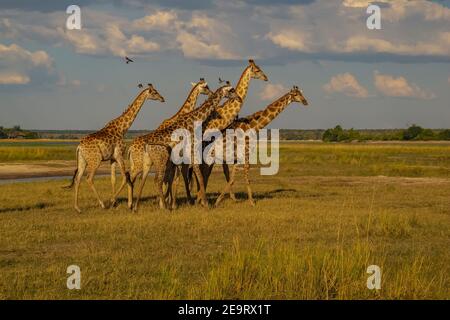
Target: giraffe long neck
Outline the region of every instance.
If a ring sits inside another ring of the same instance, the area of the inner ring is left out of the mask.
[[[246,97],[248,90],[249,85],[251,78],[251,66],[248,66],[243,72],[235,88],[236,91],[239,96],[242,100],[243,102]]]
[[[156,130],[161,130],[166,128],[175,122],[178,118],[178,117],[182,115],[193,111],[196,105],[197,100],[200,93],[199,85],[195,85],[191,90],[186,100],[176,114],[169,118],[165,120],[158,126]]]
[[[178,142],[174,142],[171,138],[173,131],[180,129],[184,129],[192,133],[194,130],[194,121],[203,121],[207,119],[209,115],[213,112],[220,101],[223,97],[224,94],[222,90],[218,90],[208,98],[200,107],[193,111],[189,113],[181,115],[175,122],[163,130],[156,131],[146,135],[145,140],[147,144],[159,144],[166,145],[171,147],[175,146]]]
[[[208,129],[214,129],[222,130],[229,126],[235,118],[238,115],[248,91],[249,84],[251,79],[251,66],[248,66],[244,71],[241,76],[240,80],[239,80],[235,89],[241,100],[233,99],[227,101],[221,106],[216,109],[220,117],[216,117],[209,122],[207,126]]]
[[[269,105],[263,110],[259,111],[248,117],[246,122],[237,122],[235,128],[240,128],[244,130],[252,129],[259,130],[265,127],[285,109],[292,101],[292,96],[289,92]]]
[[[200,88],[198,84],[193,87],[186,100],[180,109],[177,113],[177,114],[181,114],[188,113],[194,110],[197,102],[198,97],[200,93]]]
[[[148,89],[141,92],[135,99],[131,105],[123,112],[121,116],[111,121],[106,125],[105,129],[109,129],[114,130],[122,135],[124,135],[131,126],[140,110],[142,106],[146,100],[148,96]]]
[[[200,107],[189,114],[190,115],[192,115],[188,118],[194,121],[205,121],[209,116],[215,109],[223,97],[224,93],[220,90],[217,92]]]

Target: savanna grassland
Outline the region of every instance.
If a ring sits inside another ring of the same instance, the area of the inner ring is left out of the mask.
[[[161,299],[419,299],[450,299],[450,144],[433,143],[333,144],[291,142],[280,145],[280,172],[274,176],[260,176],[258,169],[252,169],[253,190],[257,203],[253,208],[246,201],[245,187],[239,172],[235,187],[238,203],[227,198],[218,208],[207,209],[186,204],[184,192],[180,192],[179,209],[175,211],[158,210],[153,182],[147,182],[140,211],[134,214],[127,210],[124,191],[118,208],[100,210],[86,183],[82,183],[80,201],[83,214],[77,214],[72,208],[74,193],[60,188],[69,181],[61,180],[0,184],[0,299],[86,299],[90,298]],[[22,145],[0,145],[0,163],[74,159],[74,145]],[[382,290],[369,290],[366,286],[368,265],[379,265],[382,270]],[[81,267],[81,290],[66,289],[67,267],[73,264]],[[225,184],[219,167],[211,179],[207,192],[211,205]],[[111,192],[109,179],[98,177],[96,184],[103,199],[108,199]]]

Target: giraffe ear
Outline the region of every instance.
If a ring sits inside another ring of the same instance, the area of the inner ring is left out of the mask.
[[[196,86],[196,83],[192,82],[191,83],[191,84],[193,87]]]

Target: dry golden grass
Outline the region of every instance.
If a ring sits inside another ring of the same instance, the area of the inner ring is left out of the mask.
[[[5,299],[79,299],[98,298],[175,299],[190,298],[263,299],[449,299],[450,246],[450,179],[442,167],[449,167],[448,146],[432,147],[391,146],[335,145],[282,144],[281,169],[277,176],[259,176],[257,170],[252,170],[253,183],[257,204],[252,208],[245,200],[244,186],[239,179],[236,188],[239,202],[235,203],[228,199],[217,208],[208,210],[187,205],[182,196],[179,209],[171,212],[158,210],[153,183],[147,183],[140,212],[134,215],[127,210],[124,192],[118,209],[100,210],[86,184],[82,185],[80,204],[84,212],[78,215],[72,208],[72,192],[60,189],[66,181],[55,181],[0,185],[0,298]],[[366,289],[367,267],[374,264],[382,268],[382,289],[378,291]],[[81,267],[81,290],[67,290],[66,285],[66,268],[73,263]],[[212,202],[223,187],[223,178],[221,172],[215,172],[208,195]],[[408,179],[390,168],[410,164],[422,167],[420,174],[411,174]],[[111,195],[108,179],[96,179],[99,190],[105,200]],[[372,165],[378,167],[376,176],[370,175]]]

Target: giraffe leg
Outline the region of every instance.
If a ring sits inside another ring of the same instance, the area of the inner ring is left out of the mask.
[[[138,189],[137,195],[135,203],[133,207],[133,211],[136,212],[137,212],[139,203],[142,193],[147,177],[150,171],[151,165],[152,164],[150,160],[148,161],[144,161],[143,166],[141,178],[140,183]]]
[[[79,188],[82,177],[86,168],[86,162],[84,158],[79,154],[78,155],[78,165],[77,170],[78,168],[77,174],[74,180],[74,184],[75,184],[74,188],[75,192],[74,206],[75,210],[79,213],[81,213],[81,211],[78,205],[78,200]]]
[[[112,198],[111,201],[111,206],[114,206],[116,203],[117,196],[118,196],[127,183],[127,173],[125,169],[125,164],[123,159],[121,155],[120,154],[117,158],[115,164],[116,162],[119,166],[120,171],[122,176],[122,182],[118,190],[114,193]]]
[[[111,162],[111,178],[112,194],[116,193],[115,192],[116,178],[115,166],[116,168],[116,163],[113,159]]]
[[[164,186],[166,187],[165,194],[166,205],[171,209],[176,209],[176,191],[177,186],[176,184],[179,177],[179,167],[174,165],[171,161],[167,161],[167,166],[164,178]]]
[[[203,173],[205,189],[206,189],[209,181],[209,178],[211,174],[212,170],[214,166],[214,163],[209,165],[205,163],[201,165],[202,169],[202,173]]]
[[[171,188],[171,192],[172,196],[171,199],[170,208],[173,210],[177,209],[177,193],[178,185],[180,177],[180,169],[177,165],[177,167],[175,167],[175,175],[176,176],[172,177]]]
[[[225,177],[228,184],[230,180],[230,175],[229,168],[228,164],[224,163],[222,166],[223,170]],[[232,188],[233,186],[233,184],[231,184],[229,188],[229,194],[231,199],[236,202],[237,201],[234,193]]]
[[[254,206],[255,206],[255,202],[253,198],[249,177],[250,165],[247,161],[244,165],[244,176],[247,189],[248,197],[248,199],[251,205]]]
[[[133,171],[131,171],[130,175],[130,179],[128,182],[128,208],[131,210],[133,206],[133,197],[134,185],[136,181],[138,174],[137,172]]]
[[[208,207],[208,203],[206,198],[206,194],[204,186],[203,177],[202,173],[199,166],[194,164],[193,167],[194,172],[196,175],[198,179],[199,187],[199,191],[197,194],[197,199],[199,199],[202,206],[207,207]]]
[[[90,187],[91,188],[99,203],[102,208],[105,209],[105,206],[98,193],[94,185],[94,183],[93,181],[96,171],[100,165],[101,161],[98,161],[94,162],[88,163],[88,173],[87,182]]]
[[[134,185],[138,176],[138,175],[142,173],[143,163],[142,159],[143,157],[142,155],[137,157],[132,153],[130,155],[130,178],[128,182],[128,208],[131,210],[133,207],[133,199]]]
[[[173,196],[173,188],[172,184],[173,182],[174,176],[176,173],[177,168],[170,160],[170,155],[167,153],[163,153],[161,157],[161,163],[165,163],[165,168],[163,171],[163,186],[164,200],[169,207],[170,207],[170,203],[172,202]]]
[[[155,182],[157,189],[157,190],[159,197],[159,203],[160,209],[165,209],[166,207],[165,197],[164,186],[163,187],[166,170],[166,164],[160,161],[162,159],[158,159],[158,160],[155,164]]]
[[[225,196],[231,189],[233,185],[235,180],[236,166],[237,165],[233,165],[232,170],[226,185],[224,189],[216,200],[215,205],[216,206],[218,206]]]
[[[192,205],[194,204],[194,199],[193,199],[190,191],[191,191],[192,174],[191,176],[190,173],[190,168],[188,165],[182,164],[181,167],[181,172],[183,179],[185,187],[186,194],[188,202]]]

